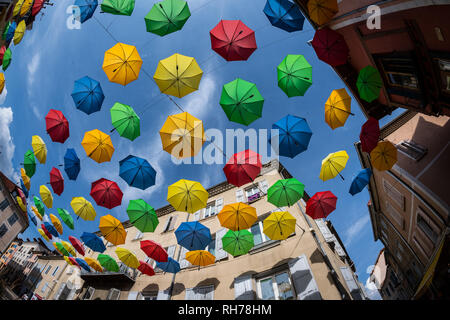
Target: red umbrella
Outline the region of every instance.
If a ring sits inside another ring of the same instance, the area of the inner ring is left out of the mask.
[[[70,257],[67,258],[74,264],[72,265],[78,266],[81,270],[81,267],[77,262],[75,259],[76,258]]]
[[[115,182],[102,178],[92,183],[91,190],[90,194],[95,201],[96,201],[97,205],[105,207],[111,209],[121,204],[123,193]]]
[[[52,236],[50,232],[46,229],[44,224],[41,224],[41,228],[50,240],[52,239]]]
[[[362,126],[360,135],[361,147],[363,151],[369,153],[377,146],[380,136],[380,131],[379,124],[378,120],[372,117],[370,117]]]
[[[46,0],[35,0],[33,5],[32,8],[32,16],[36,16],[39,13],[43,6]]]
[[[314,219],[326,218],[330,213],[336,209],[337,197],[330,191],[325,191],[323,192],[318,192],[314,194],[314,196],[309,199],[306,204],[306,213]]]
[[[64,179],[60,171],[56,168],[54,166],[50,172],[50,184],[53,190],[57,195],[61,195],[64,190]]]
[[[1,46],[0,51],[0,64],[3,63],[3,58],[6,50],[7,50],[5,46],[3,46],[5,45]]]
[[[154,269],[147,263],[140,260],[139,259],[140,265],[138,268],[139,271],[146,275],[151,276],[155,275]]]
[[[27,203],[25,195],[21,189],[19,188],[17,188],[17,189],[19,196],[21,199],[25,207],[27,206]]]
[[[69,240],[74,248],[78,251],[77,252],[84,256],[85,254],[85,250],[83,245],[82,242],[78,239],[72,236],[69,236]]]
[[[227,179],[229,183],[239,187],[247,183],[251,182],[257,177],[261,170],[262,166],[261,160],[261,156],[249,149],[244,151],[234,154],[228,161],[223,170]]]
[[[64,116],[62,112],[58,110],[51,109],[48,113],[45,118],[46,122],[46,128],[47,132],[50,136],[53,142],[57,142],[64,143],[69,136],[69,124],[67,120]]]
[[[211,45],[213,50],[215,51],[228,61],[247,60],[249,57],[257,48],[254,31],[249,28],[240,20],[222,20],[210,31]]]
[[[144,240],[140,242],[141,251],[142,249],[146,255],[156,261],[161,262],[167,262],[168,260],[168,255],[165,249],[155,242],[150,240]]]
[[[346,43],[344,38],[338,33],[328,28],[322,28],[324,29],[317,30],[311,43],[319,59],[332,66],[338,66],[346,63],[349,55],[349,49]]]

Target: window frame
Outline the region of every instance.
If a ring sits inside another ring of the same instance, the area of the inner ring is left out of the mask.
[[[272,280],[271,285],[272,283],[272,291],[274,294],[274,300],[282,300],[278,298],[280,297],[279,291],[278,284],[276,280],[276,276],[285,273],[288,275],[288,278],[291,289],[292,295],[292,299],[290,300],[297,300],[297,295],[292,281],[290,272],[286,268],[286,270],[279,271],[263,277],[255,279],[256,281],[256,291],[257,299],[259,300],[263,300],[262,295],[261,282],[265,280],[271,279]]]
[[[4,223],[0,225],[0,238],[4,236],[6,233],[7,235],[8,230],[9,230],[5,223]],[[4,227],[4,231],[3,233],[3,229]]]
[[[424,158],[427,154],[429,150],[425,147],[418,144],[411,140],[404,140],[397,144],[395,148],[407,157],[417,162]],[[416,151],[417,155],[417,156],[411,153]]]

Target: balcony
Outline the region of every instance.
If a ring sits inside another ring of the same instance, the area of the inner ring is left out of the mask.
[[[117,272],[103,271],[105,272],[99,272],[91,269],[91,271],[89,272],[81,268],[81,273],[80,275],[83,280],[88,281],[119,281],[134,282],[137,276],[138,272],[136,269],[131,268],[127,266],[121,262],[119,262],[119,271]]]
[[[249,195],[247,199],[248,204],[252,203],[260,199],[261,198],[261,194],[258,192],[254,194],[250,196]]]

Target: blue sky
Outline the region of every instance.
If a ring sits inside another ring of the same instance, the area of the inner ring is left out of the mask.
[[[170,160],[170,155],[162,151],[158,132],[168,115],[179,113],[175,105],[162,95],[153,81],[141,69],[140,78],[124,87],[109,81],[102,69],[104,53],[116,43],[93,18],[85,22],[79,30],[65,27],[69,15],[66,11],[73,1],[55,1],[54,6],[44,9],[44,16],[38,15],[32,30],[26,32],[23,40],[17,47],[12,46],[12,63],[5,73],[6,90],[0,97],[0,144],[2,148],[0,158],[1,169],[12,177],[18,174],[25,150],[31,149],[31,135],[40,135],[47,144],[48,156],[46,165],[37,164],[37,173],[32,177],[31,195],[38,195],[40,185],[49,182],[49,173],[52,167],[62,163],[66,148],[74,148],[81,159],[82,170],[76,182],[66,179],[64,193],[60,196],[54,195],[53,209],[45,211],[53,214],[58,207],[70,209],[70,199],[75,196],[83,196],[93,203],[98,217],[92,222],[77,220],[75,230],[64,229],[63,239],[71,235],[79,237],[82,231],[97,231],[100,216],[110,213],[122,220],[128,219],[125,210],[130,199],[142,198],[156,208],[166,205],[167,186],[182,178],[200,181],[206,188],[226,180],[221,165],[174,165]],[[313,48],[306,43],[315,35],[307,20],[302,32],[289,33],[271,26],[263,11],[265,0],[204,0],[188,1],[192,15],[181,31],[162,37],[146,32],[144,17],[156,1],[137,1],[131,17],[101,14],[99,6],[94,15],[118,41],[136,46],[143,61],[143,68],[152,76],[159,60],[176,53],[194,57],[204,72],[199,90],[181,99],[174,98],[184,109],[203,121],[206,128],[217,128],[221,130],[246,127],[228,121],[219,104],[222,86],[238,77],[256,84],[265,100],[262,118],[252,123],[248,128],[270,128],[272,124],[288,114],[306,118],[313,132],[308,150],[293,159],[281,157],[281,161],[291,174],[305,184],[307,192],[312,196],[315,192],[330,190],[339,198],[337,208],[329,217],[342,239],[356,267],[360,282],[365,283],[368,276],[366,269],[374,263],[382,244],[374,241],[367,205],[369,194],[366,190],[352,197],[348,192],[352,177],[361,169],[353,143],[359,140],[360,127],[366,120],[354,99],[351,106],[354,117],[350,116],[345,126],[332,131],[324,121],[324,104],[332,90],[345,87],[331,67],[316,58]],[[109,110],[116,101],[131,105],[141,117],[141,136],[132,142],[115,134],[111,137],[116,150],[110,163],[98,164],[87,157],[80,143],[85,132],[96,128],[107,133],[112,129]],[[255,31],[258,48],[246,62],[227,62],[211,50],[209,32],[222,19],[240,19]],[[313,84],[303,97],[288,98],[277,86],[276,67],[287,54],[302,54],[313,67]],[[157,184],[144,191],[130,187],[118,176],[120,160],[129,154],[147,158],[157,172]],[[75,108],[71,95],[74,81],[86,75],[100,82],[106,97],[101,111],[88,116]],[[103,177],[116,181],[124,193],[122,205],[111,210],[97,206],[89,194],[91,182]],[[53,143],[46,133],[44,117],[51,108],[61,110],[70,122],[70,138],[63,144]],[[337,178],[324,182],[319,179],[321,160],[330,153],[345,149],[350,157],[346,168],[342,171],[345,181]],[[22,237],[39,237],[36,228],[32,224]]]

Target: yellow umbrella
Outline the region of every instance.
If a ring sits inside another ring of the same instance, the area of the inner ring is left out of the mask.
[[[307,4],[309,15],[311,20],[312,20],[320,26],[321,26],[329,22],[338,11],[338,7],[337,0],[309,0]]]
[[[221,226],[234,231],[237,231],[251,228],[251,227],[257,220],[257,216],[255,208],[241,202],[239,202],[224,206],[217,216],[220,222]]]
[[[115,251],[119,259],[126,265],[132,268],[138,268],[140,265],[139,261],[136,256],[135,254],[128,250],[127,249],[118,247]]]
[[[71,206],[75,214],[85,220],[90,221],[94,220],[96,216],[96,212],[93,207],[91,203],[89,201],[82,197],[73,197],[71,202]]]
[[[73,256],[76,257],[77,254],[75,248],[71,245],[72,244],[66,241],[61,241],[61,243],[66,250]]]
[[[330,153],[326,158],[322,160],[322,164],[319,178],[326,181],[335,177],[339,174],[342,179],[344,179],[340,173],[345,167],[349,157],[346,151],[342,150],[334,153]]]
[[[35,215],[42,221],[43,219],[42,215],[39,213],[38,209],[34,206],[31,207],[31,208]]]
[[[23,21],[20,21],[15,30],[14,37],[13,36],[14,45],[16,45],[20,43],[24,35],[26,28],[25,20],[21,20]]]
[[[193,213],[201,209],[206,207],[206,205],[209,194],[199,182],[188,180],[182,179],[168,187],[168,192],[167,199],[172,206],[178,211]]]
[[[110,161],[115,149],[114,148],[110,136],[97,129],[95,129],[85,133],[84,137],[81,143],[88,157],[90,157],[95,161],[99,163],[106,162]]]
[[[74,265],[73,264],[67,256],[63,256],[64,260],[70,265]]]
[[[193,251],[188,251],[185,256],[186,260],[190,262],[192,265],[205,266],[210,265],[215,263],[215,256],[213,255],[209,252],[205,250],[195,250]]]
[[[391,142],[387,141],[380,141],[375,148],[371,151],[370,156],[373,167],[380,171],[390,170],[397,161],[397,150],[395,146]]]
[[[45,233],[41,228],[38,228],[38,231],[43,238],[47,241],[51,241],[50,240]]]
[[[19,206],[22,210],[23,212],[27,212],[26,206],[24,204],[22,200],[19,196],[16,196],[16,199]]]
[[[351,111],[351,98],[348,94],[344,88],[343,89],[333,90],[326,103],[325,104],[325,121],[333,130],[344,125],[349,115],[355,115]]]
[[[296,220],[290,213],[285,211],[286,212],[274,212],[267,217],[263,222],[263,232],[272,240],[284,240],[295,231]]]
[[[177,53],[167,58],[159,61],[157,68],[153,77],[161,92],[163,93],[181,98],[194,91],[198,90],[201,78],[203,73],[199,66],[194,58],[186,56]]]
[[[50,219],[53,225],[59,234],[61,234],[63,233],[63,229],[62,225],[60,221],[55,215],[51,214],[49,215]]]
[[[5,80],[4,73],[2,72],[0,72],[0,95],[3,91],[5,86]]]
[[[98,261],[89,257],[85,257],[84,259],[88,265],[94,269],[95,270],[99,272],[103,272],[103,268],[102,267]]]
[[[142,64],[142,60],[135,46],[120,43],[118,43],[105,52],[103,65],[103,69],[110,81],[120,84],[124,86],[138,78],[140,69]]]
[[[110,214],[103,216],[100,219],[99,228],[106,240],[115,245],[125,244],[126,235],[127,235],[125,230],[121,222]]]
[[[52,208],[53,201],[53,197],[51,192],[45,185],[41,185],[40,188],[40,195],[43,201],[47,208]]]
[[[18,0],[13,10],[12,18],[13,17],[14,17],[20,13],[20,11],[21,7],[24,2],[24,0]]]
[[[23,17],[31,8],[33,4],[34,0],[25,0],[20,10],[20,16]]]
[[[181,113],[169,116],[160,131],[160,135],[163,149],[177,158],[184,158],[194,156],[200,151],[206,139],[205,138],[203,125],[202,121],[196,118],[187,112]]]
[[[26,174],[25,170],[22,168],[20,169],[21,173],[21,176],[25,186],[28,189],[26,190],[30,190],[31,185],[30,183],[30,179]]]
[[[47,150],[45,142],[44,142],[40,136],[36,135],[35,135],[33,136],[32,137],[32,146],[34,154],[38,160],[41,164],[45,164],[47,155]]]

